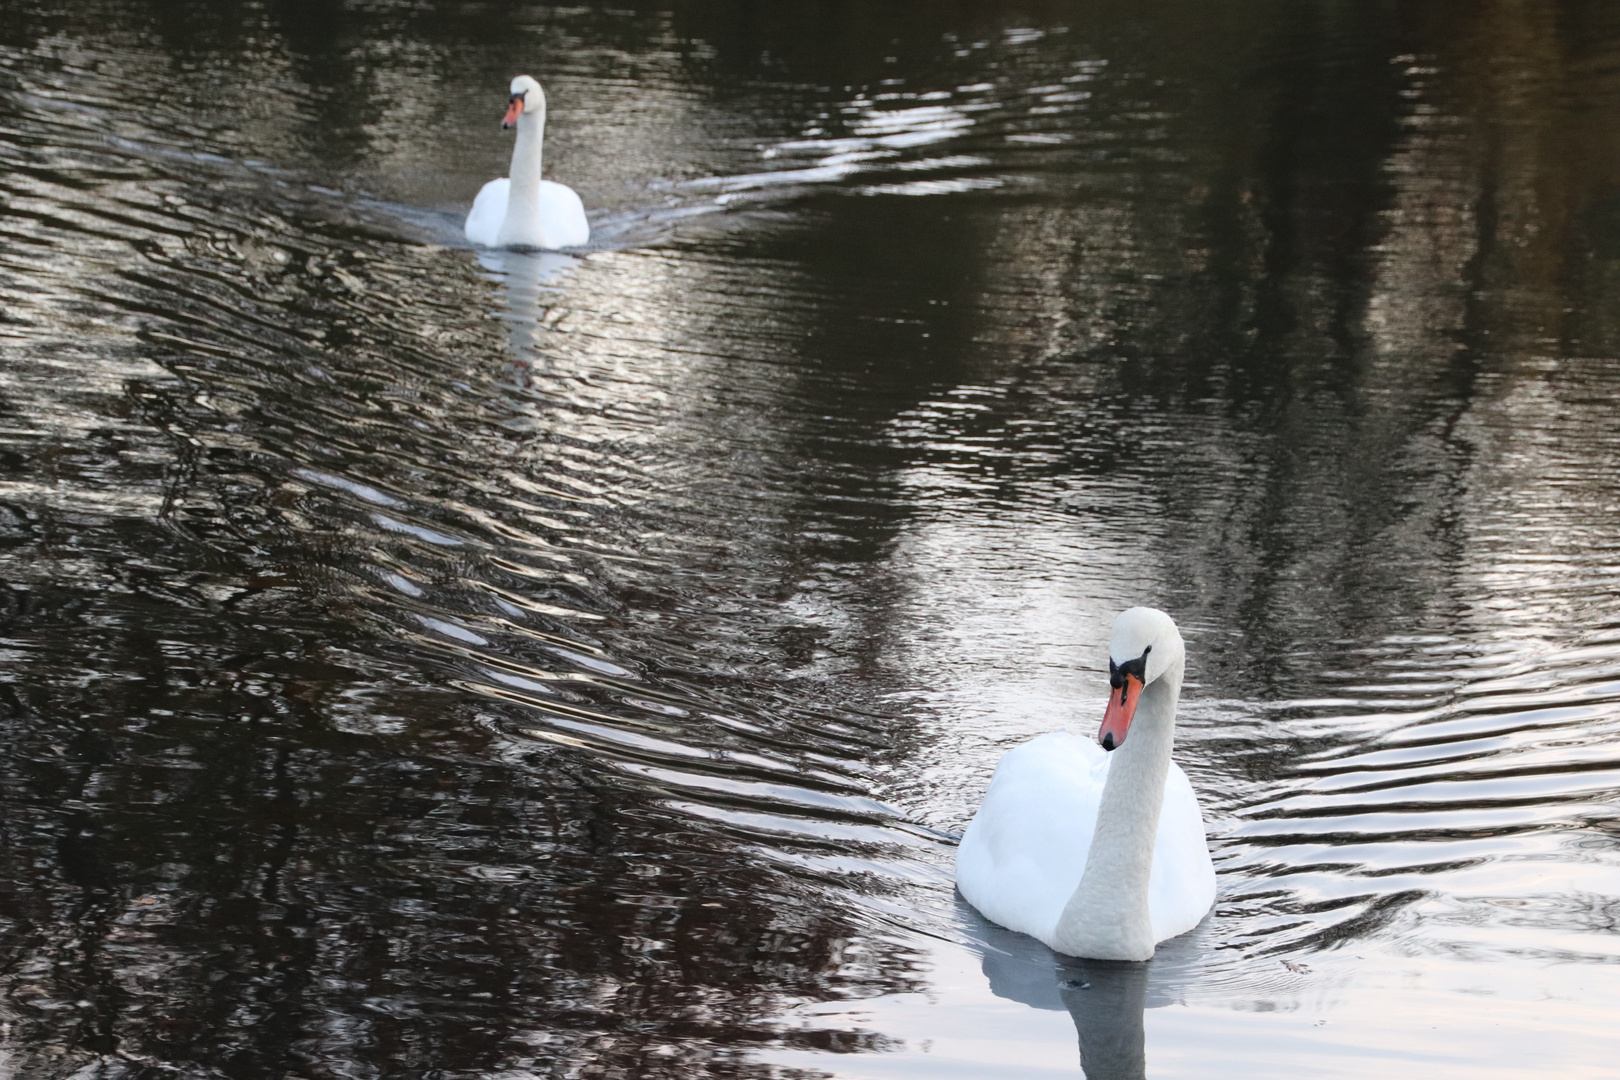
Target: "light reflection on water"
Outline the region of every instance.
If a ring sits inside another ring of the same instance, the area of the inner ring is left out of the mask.
[[[0,336],[0,650],[0,1076],[358,1076],[959,1075],[1252,1076],[1427,1070],[1438,1075],[1600,1075],[1617,1001],[1620,427],[1611,294],[1620,224],[1610,170],[1617,24],[1576,5],[1492,5],[1406,24],[1344,4],[1328,22],[1270,5],[1162,5],[1162,25],[1108,5],[962,18],[900,8],[739,20],[703,9],[311,12],[108,3],[89,11],[29,7],[0,32]],[[950,889],[951,850],[1002,750],[1055,725],[1090,731],[1101,714],[1103,643],[1114,612],[1141,601],[1175,612],[1191,650],[1178,755],[1205,801],[1222,887],[1215,916],[1142,969],[1088,969],[983,923]],[[542,74],[553,106],[547,164],[596,210],[594,247],[569,255],[466,252],[455,213],[504,162],[498,91],[519,67]]]

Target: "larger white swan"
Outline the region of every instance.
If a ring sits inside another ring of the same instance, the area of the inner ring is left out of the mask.
[[[538,249],[554,249],[580,246],[589,242],[590,230],[581,199],[570,187],[540,178],[546,111],[545,96],[537,81],[525,74],[512,80],[508,109],[501,126],[517,129],[509,177],[490,181],[479,191],[465,224],[467,240],[478,246]]]
[[[1198,801],[1184,772],[1170,760],[1175,717],[1184,669],[1184,644],[1174,621],[1162,611],[1137,606],[1118,615],[1110,639],[1110,698],[1097,743],[1065,732],[1042,735],[1004,754],[957,853],[956,883],[965,899],[993,922],[1034,937],[1060,953],[1098,959],[1141,961],[1152,957],[1156,943],[1194,928],[1210,909],[1215,897],[1215,878]]]

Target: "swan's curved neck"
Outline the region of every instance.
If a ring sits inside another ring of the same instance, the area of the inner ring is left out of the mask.
[[[506,215],[502,223],[498,239],[502,246],[534,243],[540,228],[540,209],[539,196],[545,120],[544,104],[519,115],[516,125],[516,136],[510,170],[510,183]]]
[[[520,114],[516,124],[516,135],[510,171],[510,179],[514,196],[520,192],[537,194],[541,177],[541,168],[545,123],[545,107],[540,107]]]
[[[1173,741],[1175,715],[1183,674],[1181,660],[1143,689],[1126,740],[1113,754],[1100,803],[1096,828],[1080,883],[1062,911],[1054,935],[1054,947],[1066,954],[1090,958],[1137,961],[1152,958],[1154,947],[1148,893],[1155,843]]]

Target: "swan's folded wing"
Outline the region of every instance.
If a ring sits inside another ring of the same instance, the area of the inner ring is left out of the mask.
[[[589,243],[590,229],[581,198],[570,187],[550,181],[542,181],[539,188],[540,220],[545,241],[544,246],[549,249],[576,247]]]
[[[482,247],[495,247],[498,243],[498,234],[506,213],[510,185],[509,178],[500,178],[486,183],[479,192],[465,222],[465,234],[469,242]]]
[[[1061,731],[1037,738],[1005,754],[957,853],[956,879],[964,898],[993,922],[1048,942],[1061,912],[1079,882],[1094,831],[1100,796],[1107,769],[1100,747],[1090,754],[1083,740]]]
[[[1215,898],[1216,882],[1200,808],[1189,780],[1181,768],[1172,762],[1167,776],[1164,801],[1155,842],[1154,861],[1150,877],[1149,906],[1154,939],[1160,941],[1186,932],[1196,926],[1212,906]]]

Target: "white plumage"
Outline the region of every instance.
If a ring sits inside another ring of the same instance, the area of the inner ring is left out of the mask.
[[[477,246],[552,250],[584,245],[589,241],[590,229],[581,198],[568,186],[540,179],[547,103],[543,92],[535,79],[523,74],[512,80],[508,112],[503,126],[517,128],[509,176],[486,183],[477,195],[464,227],[467,239]]]
[[[1194,928],[1214,904],[1216,885],[1199,804],[1185,773],[1171,761],[1177,705],[1184,672],[1185,646],[1173,621],[1163,611],[1133,607],[1116,618],[1110,642],[1110,694],[1098,743],[1062,731],[1040,736],[1004,754],[957,853],[956,882],[963,897],[991,921],[1038,939],[1060,953],[1099,959],[1142,961],[1152,957],[1156,943]]]
[[[507,215],[510,179],[503,177],[486,183],[479,192],[465,222],[465,234],[471,243],[484,247],[512,246],[540,248],[550,250],[580,246],[589,242],[590,231],[582,201],[575,191],[563,184],[541,180],[537,192],[539,230],[528,244],[502,244],[499,240],[500,228]]]
[[[1095,830],[1102,793],[1113,757],[1093,740],[1065,732],[1052,732],[1025,743],[1002,756],[981,806],[963,838],[957,857],[957,884],[966,900],[993,922],[1051,944],[1058,919],[1080,881]],[[1149,887],[1149,911],[1155,943],[1195,928],[1214,902],[1216,883],[1200,808],[1186,773],[1171,762],[1155,839]]]

